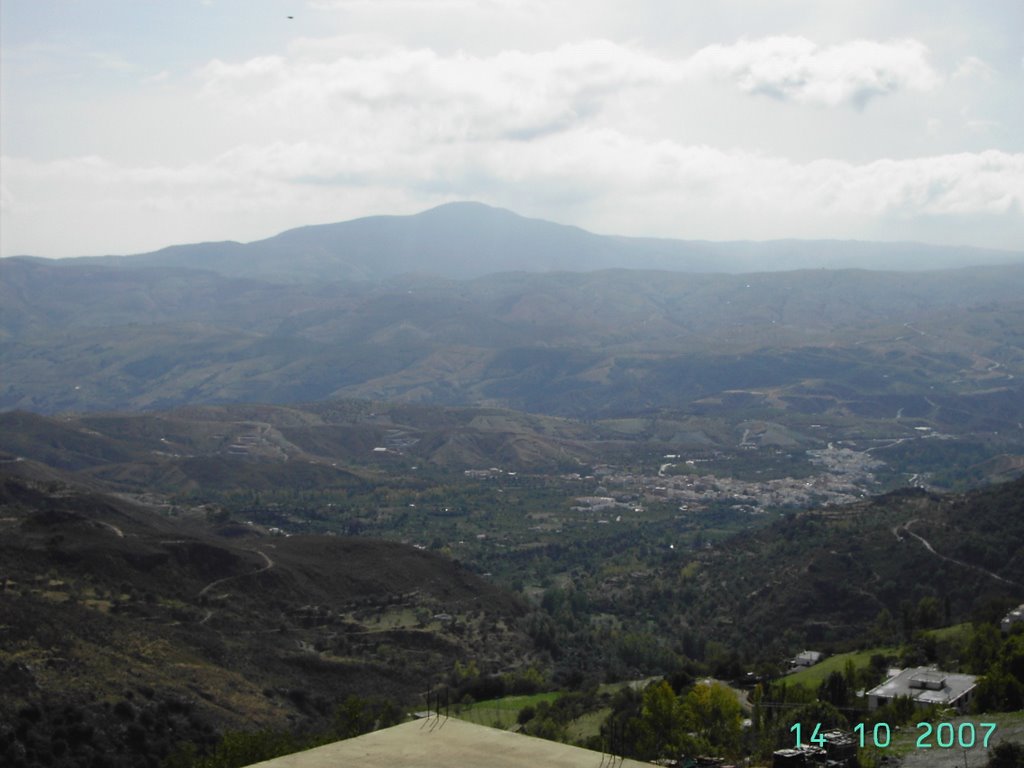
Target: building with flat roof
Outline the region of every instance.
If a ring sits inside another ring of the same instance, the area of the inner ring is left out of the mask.
[[[809,667],[820,662],[823,658],[823,653],[818,651],[804,650],[795,656],[791,662],[794,667]]]
[[[898,696],[909,696],[920,706],[946,706],[953,707],[959,711],[965,711],[973,697],[978,677],[971,675],[945,672],[932,667],[917,667],[903,670],[892,676],[883,683],[867,692],[869,709],[874,709],[887,703]]]
[[[358,766],[362,768],[396,768],[400,766],[414,766],[418,768],[458,768],[464,766],[479,766],[489,768],[597,768],[604,763],[611,764],[609,756],[594,751],[454,719],[432,717],[413,721],[301,752],[276,758],[253,765],[248,768],[336,768],[340,766]],[[614,758],[615,768],[650,768],[650,764],[628,759]]]

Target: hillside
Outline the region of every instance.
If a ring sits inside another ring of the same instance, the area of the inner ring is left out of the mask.
[[[687,655],[703,659],[709,639],[757,656],[769,649],[782,658],[794,643],[833,643],[863,637],[884,609],[891,617],[931,596],[949,617],[964,621],[981,602],[1021,595],[1024,486],[1021,480],[960,495],[942,495],[918,488],[877,495],[903,478],[897,470],[930,468],[935,477],[984,447],[919,431],[909,422],[905,437],[845,438],[838,447],[819,429],[791,429],[765,422],[747,421],[740,436],[707,415],[687,421],[668,413],[645,419],[608,419],[585,423],[490,409],[457,409],[343,400],[296,406],[195,406],[157,414],[98,414],[52,418],[16,412],[0,415],[0,444],[6,473],[36,487],[73,484],[100,495],[115,492],[161,513],[152,525],[218,525],[230,549],[252,568],[266,563],[257,551],[301,571],[301,559],[328,560],[317,541],[337,550],[342,539],[252,539],[253,533],[325,531],[383,537],[456,554],[460,560],[538,598],[554,587],[578,592],[587,616],[613,617],[661,647],[677,636]],[[274,589],[326,605],[336,599],[317,581],[291,575]],[[646,674],[669,663],[656,653],[620,665],[613,650],[600,661],[618,674]],[[1020,477],[1019,456],[979,461],[973,471]],[[553,640],[573,665],[576,640]],[[575,617],[577,631],[592,620]],[[728,435],[743,442],[727,449]],[[259,577],[281,579],[284,570]]]
[[[0,712],[40,744],[58,739],[81,753],[166,754],[176,740],[202,745],[233,729],[317,729],[348,693],[414,701],[428,685],[445,682],[473,696],[517,681],[573,687],[689,670],[736,676],[747,662],[772,666],[807,644],[829,649],[912,640],[915,627],[968,619],[982,607],[1024,600],[1024,507],[1024,280],[1024,262],[937,270],[941,265],[1018,260],[1020,255],[872,244],[692,244],[604,237],[477,206],[455,205],[411,217],[384,217],[296,230],[260,243],[184,246],[136,257],[77,260],[9,259],[0,264]],[[819,269],[731,273],[777,255],[774,265],[883,264],[887,270]],[[938,493],[1008,480],[1012,482],[952,496]]]
[[[348,694],[414,698],[451,669],[455,659],[474,658],[485,668],[510,669],[531,658],[531,644],[514,628],[524,609],[517,600],[439,555],[395,543],[339,537],[268,536],[266,528],[224,525],[211,534],[200,512],[151,507],[50,479],[34,480],[32,462],[19,462],[20,476],[0,472],[0,581],[0,672],[6,681],[0,696],[0,719],[15,723],[25,712],[36,741],[78,726],[79,755],[115,750],[158,757],[180,740],[202,743],[224,729],[261,727],[296,728],[323,722]]]
[[[511,469],[547,470],[579,465],[581,461],[615,449],[624,441],[572,420],[493,409],[449,408],[389,404],[355,400],[338,400],[293,406],[250,405],[196,406],[149,414],[90,414],[47,417],[20,411],[0,413],[0,452],[73,473],[78,482],[89,482],[128,491],[186,495],[194,491],[211,492],[238,490],[257,492],[274,489],[363,490],[384,477],[401,475],[418,462],[443,471],[487,467],[497,462]]]
[[[166,409],[185,404],[245,402],[297,403],[342,396],[448,405],[481,405],[586,417],[661,409],[693,409],[735,391],[745,392],[775,409],[852,414],[944,409],[949,419],[972,419],[991,410],[985,399],[1003,395],[1016,403],[1024,370],[1022,328],[1024,268],[1011,266],[966,271],[907,273],[813,271],[736,276],[607,271],[589,274],[494,275],[467,282],[406,278],[368,287],[345,283],[298,286],[238,280],[193,270],[135,269],[13,260],[3,265],[0,354],[5,372],[0,408],[40,412]]]
[[[687,626],[700,629],[741,652],[774,652],[784,659],[786,642],[838,650],[872,637],[877,645],[897,645],[908,640],[913,630],[969,620],[988,604],[1015,604],[1024,599],[1024,478],[969,494],[937,495],[918,490],[899,491],[853,505],[791,515],[759,531],[742,534],[704,554],[681,571],[663,570],[645,597],[617,594],[613,597],[641,606],[657,600],[658,592],[668,589]],[[933,601],[934,613],[922,620],[921,600]]]
[[[803,646],[839,651],[862,644],[899,645],[917,629],[968,620],[980,610],[1024,600],[1024,480],[954,496],[913,489],[807,511],[759,509],[733,476],[757,455],[755,476],[789,436],[776,428],[761,433],[764,444],[674,476],[659,448],[652,467],[640,456],[676,427],[671,420],[613,420],[588,424],[487,409],[457,409],[335,400],[298,407],[255,405],[195,406],[164,414],[96,414],[50,418],[17,412],[1,416],[0,491],[0,672],[7,684],[0,708],[42,739],[77,731],[81,749],[103,751],[137,742],[155,756],[180,739],[201,745],[232,729],[317,727],[347,693],[415,700],[430,683],[452,681],[456,661],[489,672],[537,668],[540,679],[571,685],[701,668],[720,676],[739,676],[749,663],[771,668]],[[463,473],[460,462],[490,455],[501,444],[516,445],[527,467],[537,446],[579,451],[574,471],[552,472],[543,461],[524,473],[485,465]],[[718,483],[709,473],[717,462],[736,471],[721,477],[723,498],[681,505],[666,494],[691,485],[705,495]],[[792,480],[797,487],[853,482],[854,463]],[[581,463],[588,454],[632,457],[630,466]],[[364,537],[301,535],[309,529],[363,532]],[[516,584],[516,598],[473,574],[486,571],[496,583]],[[456,553],[464,568],[439,553]]]
[[[1021,417],[1021,401],[1010,387],[996,387],[970,395],[859,392],[836,381],[821,380],[789,388],[731,390],[692,402],[687,408],[649,410],[603,418],[572,419],[500,409],[392,403],[351,398],[293,405],[246,404],[188,406],[154,413],[90,413],[49,417],[22,411],[0,413],[0,451],[10,459],[27,459],[73,474],[77,483],[136,494],[165,494],[179,499],[292,495],[292,501],[309,494],[375,505],[374,489],[380,483],[420,488],[455,473],[489,471],[530,473],[540,482],[548,473],[581,473],[602,466],[605,474],[638,473],[629,482],[657,495],[656,487],[670,484],[673,494],[691,495],[680,479],[666,479],[665,455],[698,458],[705,473],[721,479],[722,501],[739,489],[725,478],[752,484],[745,495],[761,497],[765,509],[841,500],[851,493],[877,493],[909,482],[945,489],[1016,478],[1024,467],[1024,438],[1005,427]],[[797,478],[819,478],[818,488],[836,488],[840,495],[805,495]],[[696,473],[695,464],[680,464],[668,476]],[[675,379],[677,389],[685,386],[685,371]],[[793,490],[779,498],[780,482]],[[764,375],[774,375],[765,359]]]

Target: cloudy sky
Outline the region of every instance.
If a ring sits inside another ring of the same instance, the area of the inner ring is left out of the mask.
[[[260,239],[288,228],[381,213],[414,213],[450,200],[474,200],[603,233],[709,239],[850,238],[1024,248],[1024,3],[1019,0],[630,0],[30,0],[0,2],[2,160],[0,249],[4,255],[62,256],[138,252],[185,241]]]

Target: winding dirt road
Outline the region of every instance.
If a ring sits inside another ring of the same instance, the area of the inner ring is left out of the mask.
[[[213,581],[208,584],[198,593],[198,597],[202,598],[212,589],[217,586],[232,580],[243,578],[264,572],[274,567],[275,563],[263,550],[249,550],[257,553],[264,559],[265,563],[263,567],[248,573],[238,574],[226,577]]]
[[[953,558],[941,554],[937,552],[928,540],[913,531],[911,527],[914,523],[921,522],[919,519],[910,519],[900,527],[908,535],[918,540],[925,548],[929,552],[940,559],[945,561],[981,572],[998,581],[1020,588],[1024,588],[1024,586],[1014,581],[1010,580],[982,567]],[[899,541],[903,540],[898,534],[898,528],[894,528],[893,532]]]

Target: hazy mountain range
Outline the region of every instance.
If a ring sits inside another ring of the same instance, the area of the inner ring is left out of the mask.
[[[198,402],[301,402],[341,396],[447,404],[501,406],[570,416],[683,406],[734,390],[754,392],[756,397],[797,397],[811,411],[888,410],[894,397],[1005,397],[1018,391],[1024,366],[1024,254],[921,246],[848,243],[701,244],[605,237],[473,204],[452,204],[412,217],[381,217],[295,230],[258,243],[181,246],[141,256],[58,260],[15,258],[0,262],[0,358],[4,371],[0,408],[41,411],[163,408]],[[928,265],[1002,260],[1020,263],[912,272],[824,269],[728,274],[651,270],[655,263],[738,270],[751,263],[793,266],[794,262]],[[886,405],[852,405],[881,396]]]
[[[723,543],[723,533],[752,519],[738,502],[783,476],[801,485],[847,483],[860,466],[860,485],[946,478],[965,483],[1019,476],[1024,449],[1024,253],[900,244],[797,242],[715,244],[605,237],[472,204],[455,204],[410,217],[382,217],[294,230],[262,242],[189,245],[137,256],[55,260],[19,257],[0,261],[0,559],[6,610],[0,713],[46,744],[67,733],[77,753],[109,753],[113,743],[156,754],[183,739],[203,744],[215,728],[313,726],[328,719],[339,695],[375,693],[411,699],[469,658],[485,670],[616,670],[636,678],[678,662],[676,647],[712,661],[705,640],[779,658],[803,645],[866,638],[874,619],[931,596],[951,621],[966,619],[978,595],[1008,600],[1021,580],[1020,482],[962,496],[938,497],[916,489],[816,514],[788,515],[760,531]],[[563,626],[445,555],[464,557],[486,577],[501,568],[527,588],[570,573],[591,608]],[[697,511],[639,483],[677,470],[703,492],[720,470],[729,500],[703,499]],[[577,503],[607,494],[628,493],[614,522]],[[609,615],[631,630],[619,640],[602,628]],[[292,535],[319,527],[360,537]],[[398,537],[409,544],[374,542],[366,533]]]
[[[713,242],[597,235],[582,229],[524,217],[475,202],[450,203],[412,216],[376,216],[338,223],[296,228],[264,240],[243,244],[232,241],[172,246],[158,251],[129,257],[102,257],[87,260],[91,263],[125,266],[155,266],[211,270],[225,276],[292,282],[320,282],[326,280],[375,280],[410,273],[461,279],[508,271],[546,272],[553,271],[585,272],[609,268],[733,273],[820,268],[852,268],[898,270],[922,270],[1024,262],[1024,252],[910,243],[781,240],[768,242]]]

